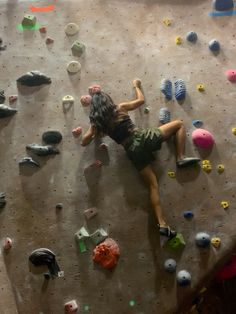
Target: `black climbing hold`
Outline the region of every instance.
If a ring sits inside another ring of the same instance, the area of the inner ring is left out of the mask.
[[[35,155],[42,156],[46,156],[55,154],[59,154],[59,150],[50,145],[46,146],[42,146],[37,144],[30,144],[26,146],[26,149],[31,152],[35,154]]]
[[[5,194],[6,193],[0,192],[0,208],[2,208],[6,205]]]
[[[63,203],[60,203],[56,204],[56,209],[62,209],[63,207]]]
[[[29,261],[35,266],[47,266],[50,274],[50,276],[59,276],[60,270],[59,266],[57,263],[55,255],[52,251],[46,248],[39,248],[32,252],[29,257]]]
[[[1,104],[0,107],[0,118],[3,118],[8,117],[14,115],[17,111],[17,110],[5,105]]]
[[[59,143],[62,139],[62,136],[60,132],[58,131],[50,130],[52,131],[47,131],[43,133],[42,137],[43,141],[47,144],[55,144]]]
[[[17,82],[21,83],[22,85],[31,86],[39,86],[43,84],[51,84],[51,78],[50,78],[38,71],[30,71],[32,72],[28,72],[17,79]]]
[[[0,104],[3,104],[4,103],[6,98],[4,94],[4,90],[1,90],[0,88]]]
[[[29,166],[40,167],[39,163],[35,161],[30,157],[26,156],[28,157],[23,157],[19,162],[19,166],[26,166],[24,165]]]

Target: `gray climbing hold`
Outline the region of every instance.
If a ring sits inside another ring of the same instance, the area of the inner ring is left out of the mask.
[[[173,259],[167,259],[164,264],[164,267],[166,271],[172,273],[176,271],[176,267],[177,265],[175,260]]]
[[[199,234],[198,232],[195,238],[195,241],[197,245],[197,246],[205,248],[205,247],[209,246],[210,242],[210,238],[209,234],[208,234],[204,232],[200,232]]]
[[[166,123],[170,122],[171,118],[170,111],[169,112],[168,108],[161,108],[159,112],[159,120],[162,124],[166,124]]]
[[[97,245],[105,240],[108,236],[107,232],[102,228],[101,228],[97,230],[92,234],[91,233],[90,237],[94,243],[95,244]]]
[[[201,120],[193,120],[192,122],[193,126],[195,126],[197,128],[201,128],[203,124],[203,121]]]
[[[51,84],[51,78],[50,78],[38,71],[30,71],[23,75],[19,78],[18,77],[17,82],[21,83],[23,85],[32,87],[33,86],[39,86],[43,84]]]
[[[218,52],[220,49],[220,44],[216,39],[212,39],[209,43],[209,49],[213,52]]]
[[[1,90],[0,88],[0,104],[3,104],[4,103],[6,98],[4,94],[4,90]]]
[[[54,130],[52,130],[44,132],[42,136],[42,140],[47,144],[57,144],[61,142],[62,138],[62,134],[58,131]]]
[[[32,159],[33,158],[26,156],[28,157],[23,157],[19,162],[19,166],[27,166],[40,167],[40,164]]]
[[[184,211],[183,215],[184,217],[184,218],[188,219],[192,219],[194,216],[193,212],[191,211]]]
[[[232,10],[234,7],[234,1],[232,0],[213,0],[213,8],[217,11],[225,11]]]
[[[80,56],[84,53],[86,48],[84,44],[78,41],[75,41],[72,46],[71,49],[72,49],[72,53],[77,55]]]
[[[188,40],[190,42],[195,43],[197,41],[198,37],[196,32],[192,31],[191,31],[189,32],[188,32],[186,36],[186,40]]]
[[[0,118],[3,118],[8,117],[14,115],[17,111],[17,109],[12,108],[8,106],[1,104],[0,107]]]
[[[6,205],[5,194],[6,193],[0,192],[0,208],[2,208]]]
[[[34,143],[35,144],[30,144],[26,146],[26,149],[31,152],[35,154],[35,155],[42,156],[46,156],[55,154],[59,154],[59,150],[50,145],[46,146],[42,146]]]
[[[59,209],[57,210],[62,209],[63,209],[63,203],[60,203],[56,204],[56,209]]]
[[[160,86],[161,91],[165,96],[167,100],[171,100],[172,98],[172,82],[168,79],[162,79]]]
[[[177,277],[177,281],[180,286],[186,286],[190,284],[191,282],[191,276],[189,272],[185,270],[182,270],[178,272]]]

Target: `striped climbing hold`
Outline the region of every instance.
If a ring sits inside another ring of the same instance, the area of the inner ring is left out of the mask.
[[[186,87],[185,82],[181,79],[179,79],[174,82],[175,88],[175,96],[176,100],[180,101],[185,99],[186,95]]]
[[[166,123],[170,122],[171,119],[170,112],[168,109],[169,108],[161,108],[159,112],[159,120],[162,124],[166,124]]]
[[[172,82],[168,79],[162,79],[160,86],[161,91],[165,96],[167,100],[171,100],[172,98]]]

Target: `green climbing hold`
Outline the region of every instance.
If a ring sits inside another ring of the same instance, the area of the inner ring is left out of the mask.
[[[76,55],[80,56],[84,53],[85,49],[86,48],[84,44],[78,41],[75,41],[72,46],[71,48],[73,53],[74,54],[78,54]]]
[[[78,241],[80,252],[83,253],[87,251],[87,248],[84,241]]]
[[[185,242],[182,234],[178,233],[177,234],[174,238],[173,238],[169,240],[166,242],[166,246],[171,249],[176,250],[180,249],[184,247],[186,243]]]
[[[34,15],[30,15],[29,14],[25,15],[22,21],[22,26],[27,26],[25,27],[30,26],[35,26],[36,22],[36,17]]]
[[[129,304],[131,307],[135,306],[136,302],[134,300],[130,300],[129,303]]]

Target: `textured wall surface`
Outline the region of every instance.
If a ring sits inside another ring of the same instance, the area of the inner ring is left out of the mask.
[[[235,58],[235,16],[211,18],[207,14],[212,10],[210,1],[168,0],[136,0],[36,1],[0,0],[0,33],[8,50],[0,52],[0,87],[4,89],[6,95],[18,94],[19,98],[15,106],[19,112],[11,118],[0,119],[0,191],[5,192],[7,204],[0,214],[0,238],[8,236],[13,239],[13,248],[5,258],[6,267],[11,280],[20,314],[64,314],[63,304],[68,300],[75,299],[81,304],[81,313],[106,314],[130,313],[143,314],[180,312],[182,304],[191,300],[190,296],[205,284],[206,280],[231,251],[235,243],[235,176],[236,138],[230,129],[236,127],[235,116],[236,86],[226,80],[224,73],[227,69],[236,67]],[[177,171],[176,179],[168,178],[167,171],[176,169],[172,142],[166,143],[158,154],[154,167],[158,175],[163,209],[170,224],[183,234],[187,246],[180,252],[172,252],[163,247],[163,240],[159,236],[155,218],[150,207],[147,190],[138,174],[125,155],[123,149],[107,138],[103,139],[109,145],[108,154],[99,151],[96,142],[85,148],[80,146],[80,139],[72,138],[71,129],[81,125],[85,131],[88,126],[88,110],[82,107],[79,100],[81,95],[86,94],[89,85],[99,83],[106,92],[110,93],[116,103],[133,98],[131,80],[137,77],[142,80],[146,103],[150,108],[150,114],[144,114],[144,107],[130,113],[136,124],[143,127],[158,125],[158,110],[166,103],[158,87],[162,78],[176,79],[181,78],[186,82],[188,94],[184,103],[180,105],[174,100],[166,104],[170,110],[173,119],[180,118],[184,120],[188,133],[187,152],[210,160],[213,168],[209,175],[199,168]],[[102,226],[118,243],[122,254],[115,271],[107,272],[94,266],[92,259],[92,245],[86,253],[80,253],[74,240],[74,234],[83,224],[91,232]],[[19,173],[18,160],[26,155],[25,146],[34,142],[40,144],[42,133],[49,129],[56,129],[62,132],[63,140],[58,146],[62,154],[49,158],[35,158],[41,163],[41,168],[31,173]],[[54,251],[65,276],[45,284],[43,276],[35,276],[29,273],[27,259],[31,251],[40,247],[46,247]],[[50,47],[45,44],[45,36],[36,31],[21,31],[17,29],[25,13],[29,13],[31,4],[38,6],[56,5],[53,12],[35,12],[38,23],[47,27],[47,35],[55,40]],[[215,135],[215,145],[210,155],[198,151],[191,142],[192,119],[203,119],[205,128]],[[52,78],[52,85],[39,88],[25,88],[18,92],[15,80],[25,72],[38,69]],[[177,260],[177,270],[186,269],[192,274],[192,284],[188,288],[177,287],[175,274],[164,273],[163,263],[169,256]],[[220,236],[223,241],[218,251],[211,247],[203,251],[195,246],[194,239],[198,231],[206,231],[212,236]],[[67,74],[66,65],[70,60],[79,60],[82,66],[81,79]],[[97,158],[104,162],[101,171],[85,178],[83,169]],[[73,57],[70,46],[77,38],[86,44],[86,52],[81,58]],[[79,34],[72,37],[65,36],[64,27],[69,21],[80,25]],[[220,41],[222,49],[216,57],[208,50],[208,42],[215,37]],[[95,205],[100,213],[87,223],[82,211]],[[63,111],[61,100],[67,94],[74,96],[75,104],[67,111]],[[197,31],[199,39],[195,45],[184,40],[186,33],[192,30]],[[196,217],[191,221],[186,221],[182,214],[184,210],[192,210]],[[225,165],[225,172],[219,175],[215,167],[221,163]],[[223,199],[230,203],[229,209],[225,210],[219,205]],[[176,35],[184,38],[183,44],[178,47],[175,43]],[[198,83],[205,84],[205,92],[201,93],[195,88]],[[163,24],[163,18],[170,18],[173,24],[168,27]],[[59,201],[65,205],[59,212],[54,207]],[[130,299],[136,302],[134,306],[129,305]]]

